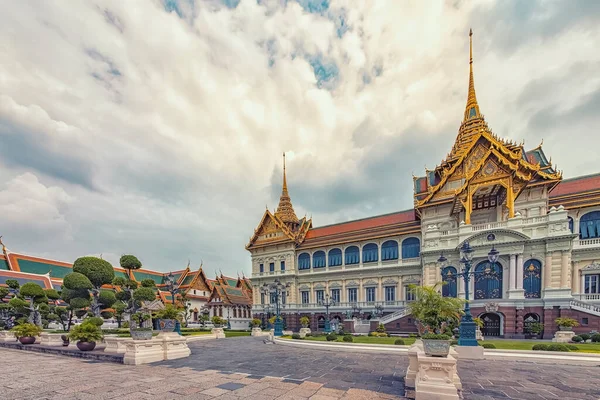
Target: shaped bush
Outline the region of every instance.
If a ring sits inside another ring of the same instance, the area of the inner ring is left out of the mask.
[[[486,349],[496,349],[496,346],[494,344],[490,343],[482,343],[481,346]]]
[[[533,344],[532,350],[537,351],[548,351],[548,344],[535,344],[534,346]]]
[[[577,335],[581,337],[584,342],[590,339],[591,337],[591,335],[586,333],[582,333],[584,334]]]
[[[576,335],[571,338],[571,341],[578,343],[582,342],[583,340],[582,336]]]
[[[326,338],[327,341],[336,341],[337,339],[337,335],[333,333],[331,333],[327,335]]]
[[[394,345],[405,345],[405,343],[403,339],[396,339],[394,343]]]
[[[295,333],[292,334],[292,339],[302,339],[300,335],[301,334]]]
[[[343,335],[343,341],[346,342],[351,342],[349,343],[353,342],[353,336],[349,335],[345,335],[344,337]]]
[[[600,342],[600,333],[596,333],[591,336],[591,341],[594,342]]]

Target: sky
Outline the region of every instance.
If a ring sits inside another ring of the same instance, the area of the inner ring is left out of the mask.
[[[244,248],[265,210],[277,208],[282,179],[282,152],[286,152],[289,191],[298,217],[306,215],[318,226],[407,209],[413,206],[412,174],[421,175],[441,162],[454,142],[465,107],[468,86],[469,28],[473,29],[475,85],[481,110],[495,135],[522,142],[527,150],[540,145],[567,178],[597,172],[600,116],[600,2],[584,0],[560,1],[379,0],[375,1],[281,0],[117,0],[33,1],[0,2],[0,234],[9,250],[70,262],[83,255],[100,255],[116,265],[121,254],[136,254],[147,268],[165,271],[203,265],[209,276],[220,270],[226,275],[251,274],[250,254]]]

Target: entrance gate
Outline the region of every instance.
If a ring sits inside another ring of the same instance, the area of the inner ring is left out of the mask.
[[[480,317],[484,324],[481,330],[484,337],[491,336],[496,336],[496,337],[500,336],[500,316],[496,314],[490,313],[486,313]]]

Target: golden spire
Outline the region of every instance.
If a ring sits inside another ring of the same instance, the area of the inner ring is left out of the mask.
[[[469,61],[470,69],[469,82],[468,95],[464,118],[463,122],[468,119],[481,116],[480,114],[479,107],[477,102],[475,89],[474,85],[473,66],[473,61],[472,28],[469,32],[470,48],[470,63]]]
[[[298,224],[299,222],[292,205],[290,197],[288,192],[287,185],[286,174],[285,157],[285,153],[283,153],[283,180],[282,195],[281,193],[279,204],[275,213],[275,216],[279,218],[284,223]]]

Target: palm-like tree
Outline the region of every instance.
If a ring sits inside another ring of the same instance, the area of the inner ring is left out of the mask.
[[[432,286],[426,286],[408,285],[415,295],[415,301],[408,303],[408,307],[412,316],[422,325],[418,328],[421,334],[428,332],[438,333],[442,333],[447,325],[451,323],[458,323],[463,312],[462,309],[466,300],[450,297],[442,297],[441,290],[442,283],[437,283]]]

